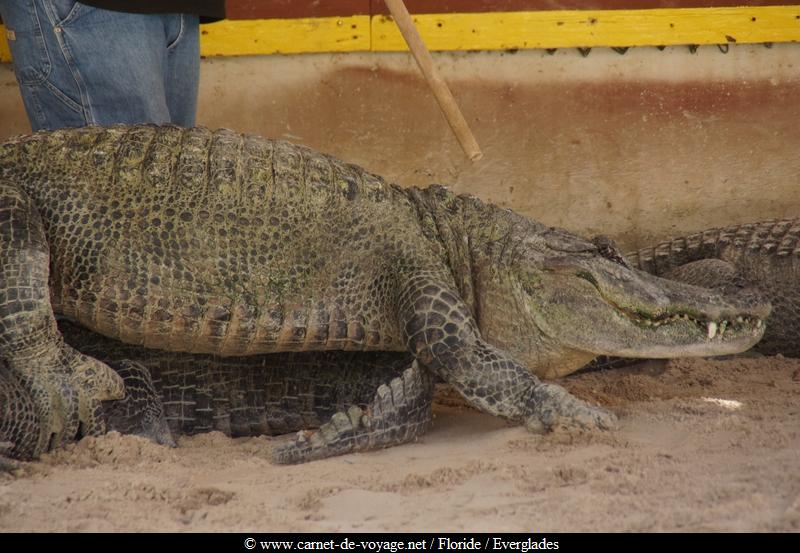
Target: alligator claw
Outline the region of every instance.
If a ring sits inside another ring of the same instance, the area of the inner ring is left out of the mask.
[[[102,401],[122,399],[125,395],[125,387],[121,377],[107,365],[91,357],[78,353],[76,358],[71,365],[70,385],[77,394],[77,410],[81,435],[98,435],[103,433],[107,430],[105,420],[102,416]],[[65,436],[66,441],[74,440],[75,434],[71,432]]]

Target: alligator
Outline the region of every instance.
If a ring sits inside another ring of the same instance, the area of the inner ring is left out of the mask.
[[[402,188],[356,166],[298,145],[231,132],[144,125],[66,129],[17,137],[0,146],[0,437],[9,458],[30,459],[78,437],[137,426],[157,441],[169,443],[169,419],[189,419],[195,427],[277,432],[320,423],[318,431],[305,431],[275,452],[276,461],[291,463],[416,440],[430,424],[434,380],[446,381],[474,407],[539,432],[562,426],[595,429],[614,428],[615,414],[572,397],[561,386],[541,380],[571,373],[596,356],[657,357],[723,355],[747,350],[761,338],[771,306],[761,295],[745,288],[729,293],[667,280],[630,268],[612,243],[588,240],[441,186]],[[194,355],[196,371],[207,372],[194,388],[162,380],[160,393],[138,360],[108,360],[118,369],[66,343],[56,323],[56,314],[118,343],[169,356]],[[212,375],[232,365],[237,378],[262,366],[285,367],[232,387],[249,397],[216,407],[221,379]],[[169,413],[192,404],[192,416]],[[181,400],[181,389],[197,391],[190,401]],[[307,382],[299,389],[293,375]],[[337,378],[347,385],[335,392]],[[114,401],[129,405],[114,411]]]

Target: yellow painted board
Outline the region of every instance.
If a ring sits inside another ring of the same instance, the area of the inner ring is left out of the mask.
[[[641,10],[555,11],[422,14],[413,17],[427,45],[431,50],[481,50],[576,47],[743,43],[800,41],[800,6],[763,6],[759,7],[651,9]],[[360,16],[257,20],[227,20],[201,26],[201,54],[205,56],[222,56],[362,51],[399,51],[407,48],[394,22],[388,16]],[[0,61],[10,61],[10,53],[5,40],[0,40]],[[5,30],[0,25],[0,33],[5,37]]]
[[[367,14],[358,16],[285,19],[250,20],[226,20],[201,26],[201,56],[225,56],[271,54],[279,53],[286,54],[326,52],[366,51],[370,49],[370,18]]]
[[[201,26],[201,56],[226,56],[271,54],[282,53],[286,54],[324,52],[368,51],[370,47],[370,18],[367,14],[358,16],[255,20],[226,20]],[[0,39],[0,61],[8,62],[11,58],[6,40]],[[5,37],[5,29],[0,24],[0,33]]]
[[[425,14],[413,16],[416,24],[428,48],[432,50],[487,50],[521,48],[541,48],[615,46],[742,43],[765,42],[788,42],[800,40],[800,6],[769,6],[764,7],[702,8],[623,10],[566,10],[562,11]],[[375,16],[372,21],[372,49],[376,51],[392,51],[405,50],[406,46],[394,22],[387,16]]]
[[[6,39],[6,31],[4,26],[0,24],[0,62],[9,62],[11,59],[10,51]]]

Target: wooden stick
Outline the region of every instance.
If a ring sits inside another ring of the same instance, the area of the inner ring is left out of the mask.
[[[403,0],[384,0],[387,6],[426,80],[458,141],[468,158],[473,161],[480,159],[483,155],[464,117],[447,85],[434,66],[432,57],[421,38],[408,11],[405,6]]]

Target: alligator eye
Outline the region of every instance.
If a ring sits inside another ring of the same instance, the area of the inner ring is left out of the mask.
[[[585,280],[591,283],[595,287],[599,287],[598,283],[594,276],[590,273],[586,271],[578,271],[576,274],[577,277]]]

